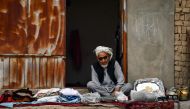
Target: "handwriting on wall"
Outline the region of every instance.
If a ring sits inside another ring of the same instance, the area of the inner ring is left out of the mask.
[[[139,12],[141,13],[136,14],[134,18],[134,31],[136,34],[136,38],[137,36],[138,41],[142,41],[145,40],[150,44],[156,45],[161,43],[162,41],[163,36],[162,33],[160,26],[160,17],[158,13],[153,13],[147,14],[146,12],[146,14],[143,12]]]

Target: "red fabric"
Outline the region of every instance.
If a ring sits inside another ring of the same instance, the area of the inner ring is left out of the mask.
[[[84,104],[76,103],[71,104],[73,103],[58,103],[48,102],[46,103],[32,104],[15,104],[14,107],[18,107],[31,106],[38,106],[51,105],[55,105],[68,106],[74,107],[78,106],[82,106]]]
[[[162,102],[134,102],[130,105],[129,109],[145,109],[143,108],[150,109],[158,109],[156,108],[163,109],[174,109],[174,101],[166,101]]]
[[[16,100],[13,100],[12,96],[8,94],[2,94],[0,97],[0,103],[7,102],[14,102]]]
[[[108,102],[108,104],[113,104],[117,106],[124,107],[127,109],[159,109],[157,108],[162,109],[174,109],[174,101],[166,101],[164,102],[134,102],[128,103],[112,102]],[[14,104],[14,107],[19,107],[34,106],[38,106],[51,105],[55,105],[66,106],[73,107],[84,106],[88,106],[88,104],[75,103],[71,104],[73,103],[49,103],[51,102],[47,103],[33,104]],[[5,108],[4,106],[0,106],[0,108]],[[102,102],[105,103],[107,102]]]

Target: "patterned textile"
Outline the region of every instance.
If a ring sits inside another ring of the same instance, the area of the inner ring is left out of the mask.
[[[129,105],[127,105],[129,106],[125,108],[130,109],[174,109],[174,101],[165,101],[163,102],[135,102]]]

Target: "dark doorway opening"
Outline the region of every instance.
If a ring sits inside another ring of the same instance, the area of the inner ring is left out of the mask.
[[[66,43],[67,47],[66,54],[67,59],[66,62],[66,77],[65,83],[66,81],[66,87],[81,87],[86,86],[86,83],[91,80],[91,72],[90,65],[96,60],[95,55],[93,51],[96,46],[102,45],[111,47],[114,51],[114,57],[119,54],[116,55],[117,41],[116,36],[119,30],[120,21],[120,17],[119,13],[120,11],[119,4],[119,0],[66,0],[67,4],[66,19],[66,31]]]

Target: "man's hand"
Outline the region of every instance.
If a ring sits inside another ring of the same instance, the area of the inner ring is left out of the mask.
[[[112,96],[115,96],[115,93],[120,91],[121,88],[119,87],[115,87],[113,93],[112,91]]]

